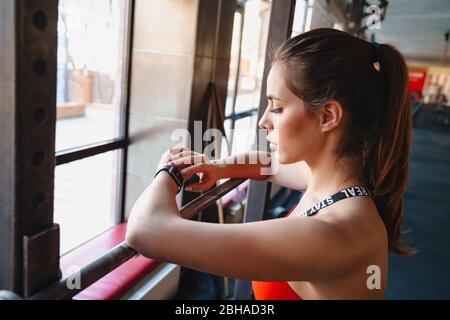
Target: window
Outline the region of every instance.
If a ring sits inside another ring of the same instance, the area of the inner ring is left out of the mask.
[[[125,1],[94,0],[60,0],[59,9],[58,36],[57,108],[56,150],[58,151],[119,137],[120,133],[120,116],[124,78],[124,60],[125,48],[124,43]]]
[[[123,221],[122,212],[123,164],[127,146],[126,118],[127,80],[131,1],[91,0],[59,0],[58,38],[57,101],[56,148],[55,191],[55,222],[61,226],[61,254],[65,253],[109,228],[118,222]]]
[[[117,185],[120,180],[117,169],[121,151],[115,150],[58,166],[55,171],[55,200],[54,204],[55,218],[60,225],[61,239],[61,253],[67,252],[82,243],[89,240],[109,228],[116,224],[116,212],[120,211],[117,201],[119,194]]]
[[[293,25],[291,38],[299,34],[309,31],[311,27],[312,16],[314,4],[314,0],[298,0],[296,2]]]
[[[262,0],[250,0],[245,3],[245,7],[239,7],[235,14],[232,41],[231,56],[228,87],[228,94],[226,102],[225,119],[225,127],[229,144],[232,150],[228,150],[227,143],[222,143],[222,148],[221,152],[223,156],[240,153],[250,150],[251,146],[254,142],[257,122],[257,113],[260,97],[265,58],[267,37],[270,14],[270,3]]]

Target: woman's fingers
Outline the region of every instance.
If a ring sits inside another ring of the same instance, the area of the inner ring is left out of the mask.
[[[167,162],[168,164],[176,167],[180,172],[184,180],[189,180],[194,174],[198,173],[202,180],[201,182],[189,185],[187,188],[188,191],[192,191],[188,189],[191,188],[193,192],[197,192],[202,191],[208,189],[209,181],[202,181],[205,176],[204,172],[206,168],[205,165],[210,162],[208,158],[205,154],[201,154],[189,149],[185,148],[172,148],[171,153]]]
[[[189,180],[193,175],[197,173],[201,174],[201,178],[203,179],[205,175],[203,174],[206,169],[206,164],[202,163],[199,163],[194,165],[186,167],[181,170],[180,171],[181,176],[182,174],[184,180]]]
[[[177,160],[183,158],[185,158],[191,156],[198,155],[200,154],[191,150],[183,150],[183,151],[176,153],[175,153],[171,155],[171,160]]]
[[[167,164],[172,158],[177,156],[177,155],[185,153],[186,154],[187,154],[191,151],[185,147],[173,147],[168,149],[167,149],[165,153],[162,155],[160,163],[161,162]]]
[[[211,180],[208,175],[209,174],[205,174],[206,168],[207,165],[203,163],[200,163],[186,168],[180,171],[180,173],[184,178],[186,180],[190,179],[194,174],[198,174],[202,177],[200,182],[191,184],[186,186],[185,190],[193,192],[199,192],[204,191],[210,188],[213,182]]]
[[[184,147],[174,147],[169,149],[169,154],[171,155],[175,155],[181,152],[189,151],[190,150]]]
[[[208,161],[205,155],[201,154],[198,154],[194,155],[187,155],[189,156],[179,158],[175,160],[171,160],[167,163],[170,165],[176,166],[178,169],[182,169],[188,166],[198,164],[204,163],[208,163]]]
[[[170,148],[164,152],[164,153],[161,157],[161,162],[166,163],[171,160],[171,157],[175,154],[177,154],[183,151],[183,150],[187,150],[186,148],[182,147],[172,147],[174,148]]]

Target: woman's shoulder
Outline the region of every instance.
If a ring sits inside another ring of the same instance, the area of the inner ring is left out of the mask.
[[[299,202],[294,208],[288,218],[300,219],[317,219],[327,223],[330,229],[340,236],[345,238],[347,243],[354,246],[353,250],[361,249],[362,253],[380,251],[387,248],[387,232],[378,210],[372,198],[367,196],[358,196],[344,199],[334,203],[327,207],[320,209],[315,215],[308,217],[299,217],[301,213],[313,205],[316,201],[310,195],[307,190]]]
[[[388,243],[387,232],[384,223],[376,206],[372,198],[368,197],[354,197],[340,201],[329,207],[315,218],[321,219],[331,224],[351,242],[355,249],[359,248],[365,252],[371,252],[387,249]]]

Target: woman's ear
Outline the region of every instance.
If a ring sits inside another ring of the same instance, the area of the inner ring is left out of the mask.
[[[338,101],[334,100],[329,100],[331,101],[326,102],[324,106],[320,109],[319,118],[319,125],[323,133],[330,131],[337,127],[341,122],[343,118],[343,107]]]

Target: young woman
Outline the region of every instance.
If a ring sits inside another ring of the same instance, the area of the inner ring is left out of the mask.
[[[203,155],[184,149],[171,149],[162,156],[161,163],[168,163],[179,169],[185,180],[197,173],[202,173],[202,182],[191,186],[193,191],[208,190],[218,179],[239,177],[260,180],[267,179],[282,186],[305,191],[299,203],[285,218],[239,224],[217,224],[186,220],[181,217],[175,201],[177,185],[167,171],[158,174],[133,207],[128,223],[127,240],[130,245],[146,256],[174,263],[213,274],[252,280],[256,299],[382,299],[388,282],[388,249],[402,256],[414,253],[400,242],[403,208],[403,195],[407,188],[409,155],[411,147],[412,115],[409,102],[407,69],[401,54],[390,45],[371,43],[335,29],[317,29],[287,40],[275,53],[267,82],[268,106],[258,125],[267,132],[269,141],[278,154],[279,168],[273,175],[261,175],[262,164],[226,164],[230,161],[210,161]]]

